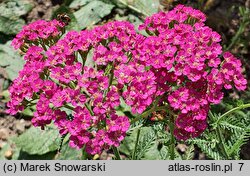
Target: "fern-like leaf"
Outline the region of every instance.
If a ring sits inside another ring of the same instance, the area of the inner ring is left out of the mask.
[[[182,159],[185,160],[192,160],[194,156],[194,145],[191,144],[188,148],[185,154]]]
[[[135,158],[139,160],[142,159],[146,152],[148,152],[150,148],[154,145],[156,137],[154,131],[152,130],[148,130],[150,131],[146,134],[142,136],[141,137],[140,142],[139,140],[138,145],[135,156],[137,157]]]

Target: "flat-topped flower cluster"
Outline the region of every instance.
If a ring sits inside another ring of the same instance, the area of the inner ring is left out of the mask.
[[[206,18],[202,12],[183,5],[179,5],[168,13],[161,12],[148,17],[138,29],[146,31],[149,35],[145,36],[138,34],[130,22],[114,21],[90,30],[76,31],[70,31],[60,40],[65,30],[65,23],[55,20],[48,22],[40,20],[25,26],[12,42],[14,48],[22,50],[25,54],[26,63],[9,89],[12,100],[8,103],[8,113],[13,114],[23,110],[29,106],[35,105],[37,109],[31,122],[36,126],[42,127],[53,122],[58,128],[61,135],[70,134],[70,147],[83,148],[90,154],[97,154],[113,146],[118,147],[130,126],[130,119],[125,116],[117,115],[116,111],[123,99],[127,105],[131,106],[131,111],[135,116],[143,113],[153,106],[170,105],[165,109],[174,113],[175,127],[175,136],[179,139],[186,139],[199,136],[207,127],[207,116],[210,104],[219,104],[223,97],[223,88],[232,89],[234,85],[239,90],[245,90],[247,82],[242,73],[241,62],[229,52],[223,53],[220,43],[220,35],[204,24]]]

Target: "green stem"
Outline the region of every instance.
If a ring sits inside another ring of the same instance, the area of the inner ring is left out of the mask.
[[[41,42],[39,42],[42,47],[45,51],[47,51],[47,47],[46,46],[42,40],[39,41]]]
[[[228,111],[219,117],[216,122],[216,125],[220,123],[223,118],[232,113],[238,110],[248,108],[250,107],[250,103],[246,104],[244,104],[234,108]]]
[[[241,35],[244,31],[247,25],[248,27],[249,23],[249,10],[247,7],[246,9],[243,13],[242,11],[243,14],[240,15],[242,15],[242,19],[240,23],[240,26],[238,30],[232,39],[230,44],[226,49],[226,50],[230,50],[235,44],[237,42]]]
[[[38,103],[30,103],[26,105],[26,107],[30,107],[36,105]]]
[[[103,98],[105,100],[107,94],[110,90],[110,88],[112,84],[114,76],[114,63],[112,62],[113,63],[109,64],[107,68],[108,70],[105,70],[105,74],[105,75],[109,75],[109,81],[108,88],[104,91]],[[106,72],[107,71],[107,74]]]
[[[121,160],[121,157],[117,148],[117,147],[112,146],[112,149],[114,153],[116,160]]]
[[[174,129],[174,119],[172,115],[170,118],[169,125],[171,137],[170,152],[170,159],[173,160],[175,159],[175,144]]]
[[[88,53],[80,51],[79,52],[79,53],[82,59],[82,75],[84,73],[84,69],[85,63],[87,59],[87,55]]]
[[[57,85],[63,87],[68,86],[68,85],[61,83],[58,81],[48,76],[50,78],[48,79],[52,81]]]
[[[144,125],[141,124],[139,125],[129,129],[127,132],[128,133],[134,130],[142,127]]]
[[[68,84],[71,89],[75,89],[76,88],[76,84],[72,81]]]
[[[112,67],[109,79],[109,84],[107,92],[111,91],[110,90],[110,86],[112,85],[112,83],[114,76],[114,65],[113,63]]]
[[[204,0],[199,0],[198,3],[198,9],[203,10],[204,4]]]
[[[75,110],[75,108],[70,106],[70,105],[65,104],[65,105],[62,106],[73,111]]]
[[[94,115],[94,113],[91,108],[86,102],[85,105],[85,106],[88,110],[93,117]]]
[[[85,106],[88,110],[93,117],[94,115],[94,113],[90,107],[86,102],[85,105]],[[65,105],[62,106],[73,111],[75,110],[75,108],[70,106],[70,105],[65,104]]]
[[[140,135],[140,130],[141,132],[140,127],[137,132],[136,142],[135,145],[132,157],[132,160],[135,160],[136,158],[136,153],[139,141]]]
[[[85,147],[83,147],[82,150],[82,154],[81,159],[83,160],[87,160],[87,156],[88,156],[85,150]]]
[[[230,159],[229,158],[228,153],[226,151],[225,144],[224,146],[225,143],[223,135],[221,130],[220,125],[217,125],[215,129],[217,135],[219,140],[219,147],[223,154],[226,160]],[[216,118],[212,113],[210,110],[209,113],[210,116],[213,120],[214,122],[216,119]]]
[[[226,50],[230,50],[235,44],[238,40],[241,34],[243,33],[245,25],[241,25],[236,33],[232,39],[230,44],[226,49]]]

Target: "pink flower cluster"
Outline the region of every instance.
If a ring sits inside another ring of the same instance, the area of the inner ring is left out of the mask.
[[[220,35],[204,24],[206,19],[203,13],[190,7],[186,7],[182,5],[179,5],[168,13],[161,12],[146,19],[144,24],[140,25],[140,29],[145,29],[151,36],[145,38],[145,40],[138,45],[136,56],[140,62],[147,66],[151,66],[151,68],[155,74],[159,89],[163,93],[168,92],[167,100],[174,111],[179,113],[176,119],[175,134],[178,139],[186,139],[199,136],[206,128],[206,120],[210,104],[216,104],[220,103],[223,97],[223,87],[231,90],[234,84],[237,90],[245,90],[247,82],[242,73],[241,62],[228,52],[222,54],[222,48],[219,43],[221,40]],[[223,54],[223,58],[220,57]]]
[[[120,104],[120,97],[126,98],[135,92],[134,87],[141,91],[140,87],[145,89],[143,84],[153,84],[151,80],[153,74],[144,78],[143,73],[147,72],[144,68],[134,64],[129,64],[128,60],[132,58],[129,55],[136,40],[137,35],[132,25],[127,22],[112,22],[103,26],[97,27],[90,31],[83,31],[79,32],[73,31],[67,33],[65,37],[57,42],[46,51],[38,46],[32,46],[28,49],[24,58],[27,62],[18,77],[10,88],[11,100],[8,104],[10,108],[7,112],[14,114],[22,110],[32,103],[36,103],[36,111],[32,120],[34,125],[43,127],[53,121],[62,135],[70,133],[70,146],[77,148],[84,148],[88,153],[93,154],[99,153],[103,150],[112,146],[118,147],[121,141],[123,140],[130,125],[129,120],[126,116],[120,116],[116,115],[116,109]],[[141,107],[145,108],[141,112],[146,109],[146,106],[150,105],[153,99],[147,100],[147,105],[138,103],[138,101],[143,101],[147,96],[141,97],[135,99],[129,98],[130,105],[137,104],[138,108],[134,108],[136,113]],[[121,69],[120,65],[130,67],[131,79],[126,81],[117,73]],[[85,67],[84,63],[88,61],[88,53],[93,52],[93,61],[94,65]],[[123,93],[120,89],[129,89]],[[131,77],[135,75],[137,79]],[[130,88],[133,83],[135,86]],[[18,93],[15,89],[19,89]]]
[[[7,112],[13,115],[20,111],[24,110],[24,108],[32,103],[32,101],[36,99],[36,95],[34,94],[38,93],[43,86],[45,82],[41,79],[40,75],[43,71],[44,67],[44,55],[42,54],[43,50],[43,49],[37,46],[33,46],[31,47],[30,47],[26,54],[24,58],[26,60],[26,64],[25,64],[23,69],[19,73],[19,77],[15,79],[9,89],[11,101],[7,102],[7,106],[11,108],[7,110]]]
[[[242,72],[240,60],[236,59],[233,55],[227,52],[222,55],[224,59],[220,58],[222,51],[220,44],[220,36],[210,28],[204,25],[205,15],[199,11],[180,5],[168,13],[161,12],[150,17],[140,27],[148,32],[151,36],[144,36],[136,32],[132,24],[118,21],[108,23],[90,30],[78,31],[69,31],[63,39],[58,40],[62,33],[64,24],[55,20],[50,22],[38,21],[24,27],[13,41],[13,46],[26,52],[24,58],[27,62],[17,78],[9,89],[11,96],[11,100],[8,104],[8,113],[15,114],[29,106],[36,105],[36,111],[32,120],[34,125],[43,127],[52,122],[57,126],[61,135],[70,134],[70,146],[76,148],[84,148],[90,154],[97,154],[113,146],[117,147],[124,138],[130,125],[129,117],[123,116],[118,116],[115,109],[120,106],[120,100],[123,99],[127,105],[131,106],[132,114],[141,114],[155,103],[157,97],[162,96],[161,100],[157,102],[160,107],[163,102],[170,104],[170,110],[177,114],[175,121],[175,136],[179,139],[186,139],[200,135],[207,127],[206,121],[209,105],[219,103],[223,97],[222,88],[231,89],[233,85],[239,90],[244,90],[247,84]]]
[[[114,72],[114,74],[118,81],[120,89],[122,88],[121,85],[126,85],[127,89],[123,92],[122,96],[124,99],[127,105],[131,106],[131,110],[133,114],[139,113],[139,114],[143,113],[146,108],[153,102],[156,95],[156,85],[154,73],[151,71],[146,71],[144,66],[137,63],[131,62],[130,65],[120,64],[122,65],[117,66]]]
[[[16,49],[20,49],[24,51],[26,51],[29,47],[33,45],[43,44],[51,44],[51,40],[58,38],[62,34],[62,30],[65,25],[65,23],[55,20],[53,20],[48,22],[43,20],[38,20],[28,25],[24,26],[21,32],[16,35],[16,37],[12,42],[12,46]]]

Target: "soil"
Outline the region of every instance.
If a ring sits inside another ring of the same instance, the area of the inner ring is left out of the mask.
[[[31,12],[27,15],[26,19],[28,23],[34,21],[35,21],[39,19],[50,20],[54,11],[63,3],[63,0],[30,0],[33,5],[34,3],[34,7]]]
[[[26,120],[22,118],[20,119],[16,117],[7,115],[5,116],[1,115],[0,118],[0,151],[9,138],[13,136],[22,134],[23,132],[31,126],[31,124],[30,120]],[[4,153],[5,158],[7,159],[11,159],[13,153],[11,148]]]

